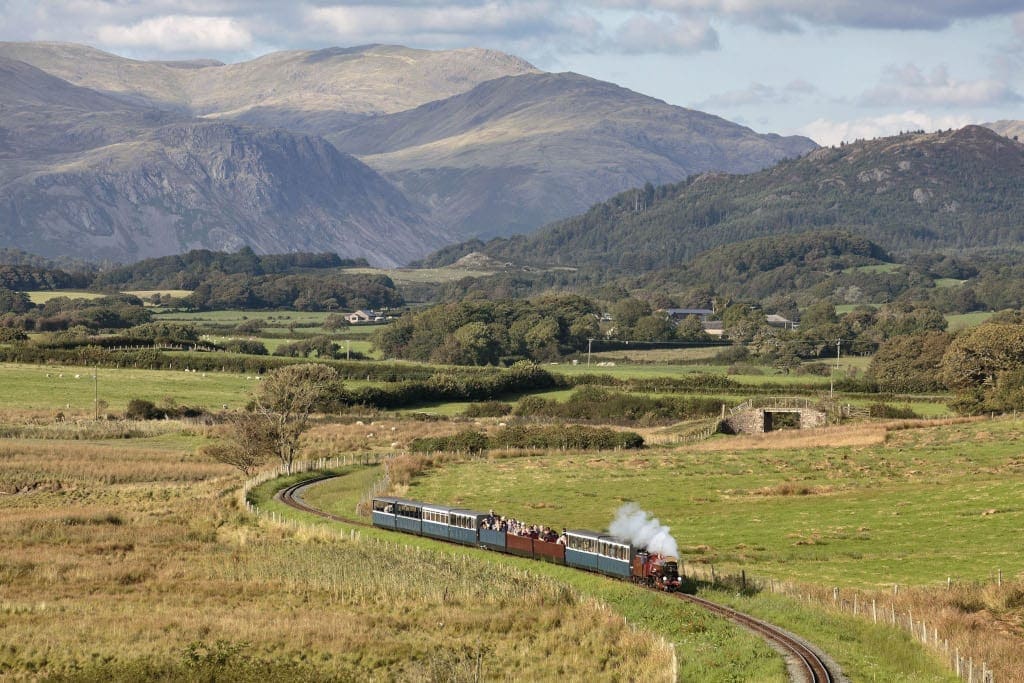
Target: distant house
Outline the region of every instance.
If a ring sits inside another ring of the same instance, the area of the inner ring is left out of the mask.
[[[708,321],[706,320],[702,322],[702,327],[705,333],[714,337],[720,337],[724,335],[724,326],[722,321]]]
[[[345,316],[346,320],[351,324],[361,324],[384,321],[384,317],[379,313],[372,310],[361,309]]]
[[[775,314],[770,314],[765,317],[766,322],[769,326],[790,329],[796,329],[797,323],[782,316]]]
[[[675,321],[679,321],[687,317],[694,316],[699,317],[703,323],[714,313],[711,309],[695,308],[667,308],[662,310],[669,318]]]

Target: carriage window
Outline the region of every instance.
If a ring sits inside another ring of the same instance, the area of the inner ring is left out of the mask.
[[[448,524],[448,514],[443,512],[424,509],[423,512],[423,520],[440,524]]]
[[[419,518],[421,510],[417,507],[408,505],[400,505],[397,506],[397,514],[407,517],[415,518]]]

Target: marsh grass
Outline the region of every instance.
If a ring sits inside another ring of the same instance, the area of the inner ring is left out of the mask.
[[[205,436],[182,433],[118,441],[11,440],[0,443],[0,646],[0,678],[84,680],[304,680],[349,679],[430,680],[446,667],[465,680],[512,678],[527,670],[540,679],[667,680],[671,670],[671,650],[663,641],[554,580],[513,567],[504,568],[384,542],[348,540],[332,534],[255,521],[237,509],[238,474],[195,453]]]

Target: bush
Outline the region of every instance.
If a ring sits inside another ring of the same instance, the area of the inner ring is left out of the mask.
[[[916,419],[921,417],[908,407],[899,407],[884,403],[874,403],[869,406],[869,415],[874,418],[897,419]]]
[[[411,452],[428,453],[440,451],[477,452],[489,448],[606,450],[642,448],[644,439],[637,433],[617,431],[606,427],[597,428],[579,425],[553,425],[540,427],[519,425],[512,425],[487,436],[477,431],[467,430],[452,436],[414,439],[410,444]]]
[[[566,402],[559,402],[538,397],[528,397],[521,400],[515,410],[515,415],[601,422],[656,424],[718,414],[722,403],[720,399],[709,397],[658,397],[609,391],[598,387],[589,386],[576,389]]]
[[[464,416],[473,418],[488,417],[500,417],[508,415],[512,412],[512,406],[506,403],[498,401],[483,401],[468,406],[463,413]]]
[[[166,412],[156,407],[154,403],[150,401],[142,399],[134,398],[129,401],[125,413],[127,419],[147,420],[160,419],[166,417]]]
[[[8,343],[27,340],[29,338],[22,330],[9,327],[0,327],[0,343]]]
[[[229,352],[234,353],[253,355],[268,355],[268,351],[265,345],[261,342],[253,340],[229,340],[223,344],[225,350]]]

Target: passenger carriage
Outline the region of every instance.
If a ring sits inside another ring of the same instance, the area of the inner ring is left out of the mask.
[[[467,545],[478,545],[481,520],[487,516],[483,513],[461,508],[455,508],[390,497],[379,497],[372,500],[372,520],[374,525],[387,529],[403,531],[442,540],[447,540]]]
[[[374,526],[470,545],[474,545],[511,554],[570,566],[617,577],[629,579],[635,551],[629,542],[614,536],[586,530],[567,531],[565,545],[499,531],[481,528],[485,513],[391,497],[377,497],[372,500],[372,518]]]
[[[373,498],[372,505],[372,517],[374,525],[389,529],[422,535],[422,512],[423,504],[419,502],[405,499],[390,497]]]
[[[634,551],[629,542],[614,536],[586,530],[574,530],[566,532],[565,563],[569,566],[629,579]]]

